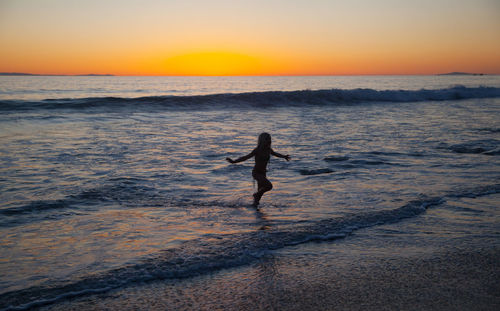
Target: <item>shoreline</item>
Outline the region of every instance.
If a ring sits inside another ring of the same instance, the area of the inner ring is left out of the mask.
[[[41,308],[41,310],[138,310],[146,306],[152,310],[496,310],[500,305],[500,263],[497,259],[500,255],[500,247],[480,248],[466,252],[448,251],[427,254],[422,258],[417,255],[394,255],[373,257],[358,255],[350,263],[342,259],[340,264],[335,263],[335,252],[328,250],[326,255],[320,251],[339,245],[335,242],[325,243],[315,243],[291,250],[288,255],[276,254],[270,255],[249,266],[224,270],[190,279],[157,281],[116,290],[105,294],[78,298]]]

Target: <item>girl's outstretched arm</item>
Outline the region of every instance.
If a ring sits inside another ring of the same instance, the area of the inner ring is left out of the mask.
[[[277,157],[286,159],[288,161],[290,160],[290,156],[288,155],[283,155],[279,153],[278,153],[271,149],[271,153],[272,155]]]
[[[235,160],[230,159],[232,158],[227,157],[226,160],[230,163],[237,163],[242,162],[254,156],[255,154],[255,148],[252,152],[247,155],[241,157]]]

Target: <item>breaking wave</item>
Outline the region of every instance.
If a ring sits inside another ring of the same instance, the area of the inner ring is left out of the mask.
[[[111,97],[101,97],[70,99],[49,99],[38,101],[4,100],[0,102],[0,111],[36,110],[41,109],[81,109],[85,110],[100,109],[110,110],[123,108],[128,109],[187,109],[241,107],[255,107],[260,108],[280,106],[327,105],[361,103],[384,102],[411,102],[456,100],[476,98],[493,98],[500,97],[500,87],[475,87],[455,86],[443,89],[396,90],[353,89],[349,90],[339,89],[317,90],[283,91],[256,92],[242,93],[228,93],[207,95],[185,96],[155,96],[131,98]]]

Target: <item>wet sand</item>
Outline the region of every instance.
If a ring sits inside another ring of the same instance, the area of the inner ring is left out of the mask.
[[[270,255],[249,266],[215,272],[208,275],[182,280],[169,280],[137,285],[100,295],[84,297],[43,308],[49,310],[283,310],[499,310],[500,303],[500,247],[480,248],[466,252],[447,252],[419,255],[402,253],[394,255],[381,254],[372,256],[345,254],[342,250],[336,254],[332,250],[337,242],[311,244],[289,251],[287,255],[279,254]]]
[[[42,308],[46,310],[254,310],[500,310],[500,243],[497,210],[498,194],[483,197],[456,201],[450,200],[441,206],[429,209],[418,217],[392,224],[387,224],[359,230],[344,238],[319,243],[311,242],[269,251],[248,265],[220,270],[191,278],[162,280],[134,284],[102,294],[76,298]],[[450,214],[450,209],[462,206],[484,207],[483,213]],[[478,215],[489,220],[476,223]]]

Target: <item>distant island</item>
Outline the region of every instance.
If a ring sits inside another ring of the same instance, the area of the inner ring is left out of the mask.
[[[83,74],[81,75],[73,75],[76,76],[115,76],[112,74]]]
[[[23,73],[17,73],[13,72],[11,73],[0,73],[1,76],[34,76],[37,74]]]
[[[64,75],[44,74],[37,74],[27,73],[7,72],[0,72],[0,76],[115,76],[111,74],[89,74],[71,75]]]
[[[458,72],[449,72],[451,73],[438,74],[438,76],[442,76],[455,75],[467,75],[482,76],[485,74],[481,73],[474,73]]]

